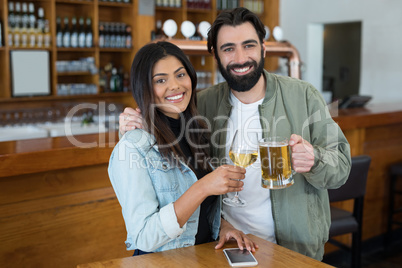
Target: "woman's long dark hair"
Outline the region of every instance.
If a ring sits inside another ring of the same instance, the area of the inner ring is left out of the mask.
[[[152,73],[154,65],[160,60],[170,56],[177,58],[183,65],[191,79],[192,87],[192,92],[189,104],[185,111],[181,113],[182,120],[184,117],[185,126],[191,129],[197,129],[200,131],[189,131],[187,134],[190,142],[189,142],[193,157],[201,157],[204,163],[198,167],[207,171],[211,171],[211,167],[207,164],[209,159],[209,143],[206,134],[206,130],[205,123],[199,119],[193,120],[198,114],[196,107],[196,92],[197,78],[195,70],[187,57],[179,47],[169,42],[160,41],[162,42],[150,43],[141,48],[137,53],[133,61],[131,68],[131,75],[130,77],[133,96],[142,114],[144,128],[149,132],[155,136],[159,151],[161,155],[173,163],[174,160],[187,159],[180,148],[175,135],[170,129],[168,121],[161,111],[155,106],[155,97],[152,82]]]

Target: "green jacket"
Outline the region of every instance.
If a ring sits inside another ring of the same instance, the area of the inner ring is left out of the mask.
[[[280,76],[263,71],[267,82],[266,93],[263,102],[259,107],[260,121],[266,136],[275,131],[277,136],[284,136],[289,137],[293,134],[298,134],[314,146],[315,162],[310,172],[294,175],[295,183],[290,187],[278,190],[271,190],[271,196],[272,211],[275,224],[275,233],[278,244],[290,249],[321,261],[324,253],[324,245],[328,239],[330,223],[330,210],[327,189],[340,187],[347,179],[351,164],[349,144],[339,127],[332,119],[324,101],[319,92],[309,83],[288,77]],[[212,132],[211,143],[216,145],[211,146],[212,157],[225,158],[226,126],[231,112],[230,91],[228,84],[224,82],[197,93],[197,103],[199,113],[208,119]]]

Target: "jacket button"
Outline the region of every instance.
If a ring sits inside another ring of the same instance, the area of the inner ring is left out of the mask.
[[[163,164],[162,167],[165,171],[167,169],[167,165],[165,164]]]

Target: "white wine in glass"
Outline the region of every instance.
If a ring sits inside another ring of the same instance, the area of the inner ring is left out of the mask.
[[[229,156],[232,161],[234,165],[239,166],[245,168],[253,164],[257,160],[258,156],[258,132],[250,132],[240,129],[235,132],[231,146],[229,152]],[[246,205],[246,201],[243,199],[241,199],[238,192],[236,192],[233,198],[227,197],[223,199],[223,203],[230,206],[238,207],[242,207]]]
[[[245,168],[250,165],[251,165],[257,160],[258,156],[258,152],[256,151],[248,151],[247,150],[243,151],[235,152],[237,151],[231,151],[229,152],[229,156],[233,163],[237,166],[239,166]]]

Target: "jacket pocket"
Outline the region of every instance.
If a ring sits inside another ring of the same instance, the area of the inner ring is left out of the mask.
[[[177,191],[178,187],[178,181],[176,172],[175,167],[172,167],[166,160],[156,159],[149,159],[150,166],[149,164],[149,169],[154,186],[157,191],[162,192],[170,192]]]

